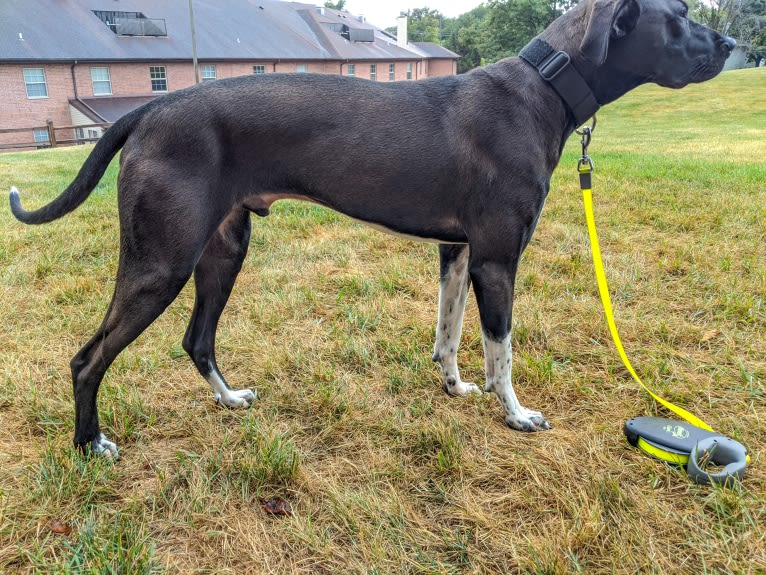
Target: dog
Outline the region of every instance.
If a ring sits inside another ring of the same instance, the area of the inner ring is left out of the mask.
[[[272,203],[282,199],[308,200],[399,235],[439,243],[441,275],[434,359],[441,366],[445,391],[452,396],[482,392],[478,386],[461,380],[456,358],[469,286],[473,286],[480,313],[486,369],[485,391],[495,392],[503,407],[505,424],[518,431],[539,431],[551,428],[544,415],[521,405],[512,386],[511,310],[518,262],[535,229],[566,139],[595,110],[645,82],[676,89],[717,76],[735,45],[734,40],[689,20],[687,6],[682,0],[584,0],[546,28],[523,53],[462,75],[407,82],[381,83],[341,76],[277,74],[232,78],[196,86],[161,97],[125,115],[105,133],[65,192],[35,212],[23,210],[17,189],[11,188],[10,203],[14,217],[28,224],[46,223],[70,213],[87,199],[116,153],[122,148],[118,186],[120,253],[114,296],[101,326],[71,361],[75,403],[75,446],[87,452],[117,457],[117,446],[100,432],[96,397],[102,378],[115,357],[164,311],[193,274],[197,298],[182,344],[219,403],[231,407],[249,407],[256,397],[252,390],[232,390],[217,367],[214,347],[217,325],[248,250],[252,214],[266,218]]]

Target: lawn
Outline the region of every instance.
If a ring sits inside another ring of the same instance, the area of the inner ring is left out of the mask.
[[[544,412],[555,429],[528,435],[506,429],[496,397],[449,398],[441,390],[439,369],[431,361],[439,275],[436,248],[390,237],[311,204],[283,202],[265,219],[255,219],[250,252],[218,331],[218,362],[234,387],[255,387],[260,398],[248,412],[220,409],[180,346],[195,294],[190,284],[163,316],[117,359],[100,390],[100,409],[103,431],[121,447],[120,461],[84,460],[71,448],[74,415],[68,361],[99,325],[113,290],[118,240],[115,200],[116,162],[86,204],[62,220],[40,227],[25,227],[0,207],[0,573],[352,573],[385,574],[537,573],[766,573],[766,223],[766,69],[725,72],[712,82],[676,91],[644,86],[601,111],[592,146],[596,216],[620,333],[634,366],[650,386],[750,448],[753,460],[743,483],[727,489],[693,485],[682,471],[658,462],[628,445],[621,431],[626,419],[645,414],[665,415],[628,376],[611,344],[596,290],[576,173],[578,141],[572,137],[556,174],[541,222],[519,269],[514,321],[515,381],[521,403]],[[18,185],[26,207],[37,206],[58,194],[75,175],[90,147],[0,154],[0,191]],[[482,382],[483,362],[478,314],[471,298],[460,357],[464,379]],[[276,497],[289,501],[293,515],[269,515],[261,502]]]

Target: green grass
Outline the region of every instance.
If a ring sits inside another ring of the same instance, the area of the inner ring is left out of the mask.
[[[621,336],[636,368],[649,385],[748,446],[754,456],[745,481],[732,489],[703,487],[627,445],[621,427],[633,415],[663,413],[633,384],[612,347],[597,296],[576,174],[577,138],[566,147],[540,226],[520,266],[514,320],[515,384],[522,403],[544,411],[555,428],[531,436],[508,431],[494,396],[450,399],[441,392],[439,370],[431,361],[439,265],[434,247],[391,238],[313,205],[285,202],[254,224],[250,253],[218,331],[218,358],[231,384],[256,388],[260,397],[248,412],[221,410],[179,345],[194,301],[192,285],[114,364],[100,390],[100,411],[104,431],[122,447],[120,462],[84,461],[69,447],[74,426],[68,361],[101,321],[113,291],[118,246],[114,163],[89,201],[69,217],[42,227],[25,227],[0,210],[0,573],[353,573],[384,574],[541,573],[766,573],[766,420],[766,73],[761,69],[725,73],[709,83],[675,92],[646,86],[601,111],[593,142],[596,217]],[[0,191],[18,185],[27,206],[41,205],[71,181],[90,148],[82,147],[0,155]],[[483,381],[482,343],[475,304],[470,302],[459,360],[466,381]],[[292,504],[292,517],[266,515],[260,500],[281,496]]]

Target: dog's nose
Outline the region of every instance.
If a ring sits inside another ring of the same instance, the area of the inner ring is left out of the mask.
[[[719,46],[730,54],[733,51],[737,44],[736,40],[730,37],[726,36],[721,36],[719,42]]]

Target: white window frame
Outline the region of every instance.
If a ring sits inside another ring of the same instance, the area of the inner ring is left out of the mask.
[[[356,76],[356,65],[354,64],[348,64],[347,67],[347,75],[350,76]]]
[[[101,96],[112,95],[112,88],[110,70],[108,67],[90,67],[93,96]],[[97,75],[105,71],[105,77],[98,78]],[[107,90],[103,90],[105,86]]]
[[[296,73],[308,73],[308,64],[296,64]]]
[[[153,93],[164,93],[168,92],[168,88],[167,73],[165,66],[150,66],[150,77],[151,89]],[[160,82],[160,81],[164,82],[164,89],[155,89],[155,82]]]
[[[33,130],[33,137],[38,149],[50,147],[50,135],[47,128],[38,128]]]
[[[213,81],[217,79],[217,70],[215,65],[211,64],[201,65],[201,70],[200,70],[202,82],[209,81]]]
[[[396,77],[396,67],[395,63],[390,63],[389,66],[389,81],[395,81]]]
[[[373,81],[377,81],[377,63],[372,63],[374,64],[370,64],[370,80]]]
[[[41,99],[48,98],[48,93],[47,80],[44,68],[23,68],[23,75],[25,88],[28,99]],[[44,94],[30,94],[30,87],[32,86],[37,87],[42,86],[43,88]],[[39,82],[39,78],[30,78],[32,74],[36,74],[39,72],[43,80]]]
[[[264,65],[254,65],[253,68],[253,74],[265,74],[266,72],[266,66]]]
[[[413,65],[410,61],[410,63],[407,63],[406,75],[406,79],[408,80],[412,80],[413,78]]]

